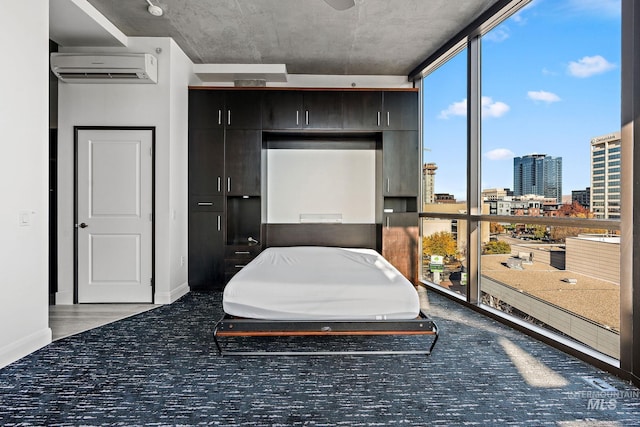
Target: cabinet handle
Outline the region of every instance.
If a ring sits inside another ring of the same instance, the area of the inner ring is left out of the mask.
[[[246,264],[238,264],[233,266],[236,268],[240,268],[240,269],[246,266]]]
[[[386,218],[386,228],[389,229],[390,227],[390,218],[388,215]]]
[[[386,187],[387,185],[387,193],[391,192],[390,191],[390,178],[387,178],[386,182],[387,181],[386,185],[387,183]]]
[[[251,253],[248,251],[235,251],[235,254],[238,255],[247,255]]]
[[[213,206],[213,202],[198,202],[198,206]]]
[[[217,179],[217,191],[220,192],[221,190],[221,179],[220,175]]]
[[[227,125],[231,125],[231,110],[228,110],[227,117]]]
[[[307,109],[305,112],[305,125],[309,125],[309,112]]]
[[[222,123],[222,111],[220,108],[218,111],[218,125],[221,125]]]
[[[299,110],[296,110],[296,126],[300,125],[299,124]]]
[[[229,176],[227,179],[227,192],[230,192],[231,184],[231,179]]]
[[[218,231],[221,231],[221,217],[219,214],[217,217],[217,225]]]
[[[378,128],[380,126],[381,118],[381,113],[379,110],[377,113],[377,124]]]
[[[387,127],[391,126],[390,125],[390,113],[388,110],[387,115]]]

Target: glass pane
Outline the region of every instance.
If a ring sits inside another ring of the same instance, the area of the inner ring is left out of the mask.
[[[466,195],[467,127],[466,123],[467,95],[466,61],[467,53],[466,48],[423,79],[424,106],[423,129],[424,140],[423,145],[422,196],[425,211],[451,212],[451,205],[455,205],[455,211],[466,211]]]
[[[489,231],[489,239],[482,241],[480,288],[483,303],[584,344],[615,358],[619,358],[620,264],[620,242],[615,230],[604,230],[588,226],[590,218],[620,219],[620,74],[621,30],[620,1],[584,2],[559,0],[532,3],[482,37],[482,197],[490,215],[512,215],[515,219],[511,223],[483,222],[482,227]],[[540,217],[567,217],[567,225],[559,225],[554,221],[539,225]],[[526,217],[538,217],[531,224]],[[586,219],[587,227],[576,218]]]
[[[621,34],[620,1],[584,2],[561,0],[534,2],[482,37],[482,197],[492,205],[490,210],[504,214],[521,215],[519,204],[538,203],[541,211],[532,210],[528,214],[552,216],[564,204],[577,200],[586,208],[604,218],[619,218],[619,157],[615,159],[602,147],[609,141],[619,141],[620,124]]]
[[[480,227],[491,232],[489,241],[484,241],[481,259],[480,285],[482,303],[582,343],[614,358],[619,358],[620,298],[619,286],[620,276],[620,238],[616,231],[570,226],[554,226],[519,223],[503,223],[483,222]]]
[[[466,297],[466,278],[467,272],[466,255],[467,251],[466,232],[466,226],[467,222],[462,220],[448,219],[422,218],[422,258],[421,279],[444,288],[461,297]]]

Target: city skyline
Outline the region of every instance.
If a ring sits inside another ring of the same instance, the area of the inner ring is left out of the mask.
[[[536,0],[482,37],[482,120],[481,124],[482,148],[482,188],[513,188],[513,158],[540,153],[564,159],[562,187],[564,195],[590,186],[590,142],[594,138],[620,130],[620,0]],[[424,79],[424,148],[423,163],[435,163],[438,169],[435,179],[435,193],[451,193],[459,200],[466,200],[466,74],[466,49]]]

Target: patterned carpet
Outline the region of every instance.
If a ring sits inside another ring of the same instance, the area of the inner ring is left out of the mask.
[[[172,304],[55,342],[0,371],[0,425],[83,425],[161,426],[218,425],[279,426],[481,425],[625,426],[640,425],[640,389],[435,294],[429,294],[430,313],[440,326],[441,336],[432,356],[408,355],[379,356],[363,355],[241,357],[216,355],[212,337],[213,324],[221,316],[221,294],[192,293]],[[330,340],[318,343],[322,346],[343,346],[343,342]]]

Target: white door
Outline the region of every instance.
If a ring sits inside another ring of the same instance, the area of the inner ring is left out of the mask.
[[[78,129],[77,134],[77,251],[78,303],[100,302],[152,302],[152,213],[153,135],[151,130],[103,129]]]

